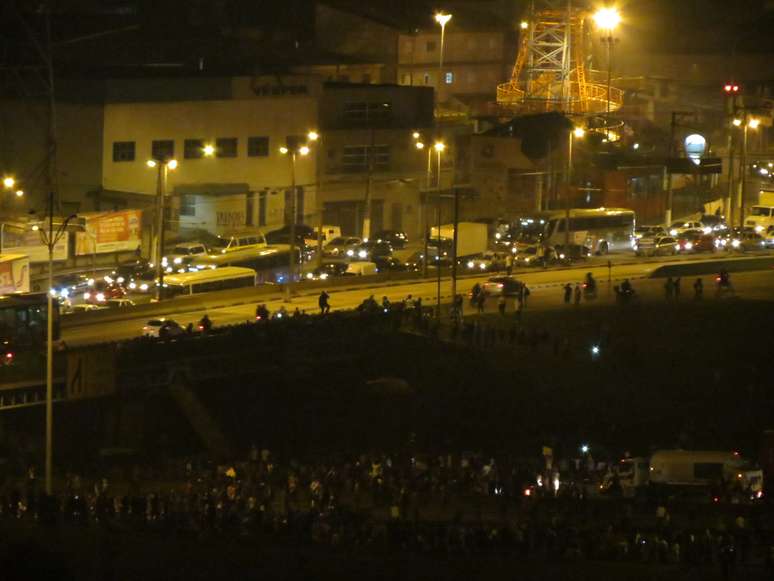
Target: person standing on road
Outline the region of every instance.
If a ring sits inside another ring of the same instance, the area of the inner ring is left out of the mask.
[[[482,291],[483,292],[479,292],[477,297],[476,298],[476,304],[479,315],[480,314],[484,313],[486,294]]]
[[[672,278],[668,277],[664,285],[665,295],[666,301],[671,301],[673,297],[674,293],[674,283]]]
[[[512,254],[508,254],[506,257],[505,262],[507,275],[509,276],[512,274],[513,266],[513,258]]]
[[[694,293],[694,300],[701,300],[703,296],[703,282],[701,278],[697,278],[693,285]]]
[[[582,296],[582,292],[579,283],[576,283],[573,293],[574,293],[574,303],[576,306],[580,304]]]
[[[504,316],[506,312],[506,299],[505,294],[501,294],[499,299],[498,302],[498,310],[501,316]]]
[[[572,296],[573,291],[572,286],[569,282],[563,286],[564,302],[565,304],[569,304],[571,302]]]
[[[318,304],[321,311],[321,315],[325,315],[329,313],[330,309],[329,300],[329,296],[327,292],[323,290],[320,294],[318,300]]]

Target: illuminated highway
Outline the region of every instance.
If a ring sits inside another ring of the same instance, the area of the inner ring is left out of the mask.
[[[645,301],[664,299],[664,278],[648,279],[651,273],[666,262],[645,262],[636,264],[614,265],[611,271],[612,282],[608,284],[608,270],[606,266],[585,265],[573,269],[529,271],[513,275],[528,285],[531,290],[528,308],[534,310],[553,308],[564,308],[561,285],[581,281],[586,272],[592,272],[599,283],[598,303],[615,300],[612,286],[627,278],[631,280],[640,298]],[[372,294],[379,303],[384,295],[392,302],[403,300],[409,295],[422,298],[425,307],[436,303],[436,281],[412,281],[389,286],[377,286],[352,290],[329,290],[332,311],[354,309]],[[63,339],[71,346],[140,337],[144,325],[151,316],[136,317],[128,310],[126,319],[117,321],[88,323],[70,327],[65,323],[62,333]],[[212,308],[176,314],[169,316],[183,326],[190,322],[196,324],[206,312],[216,326],[242,323],[254,320],[256,302],[244,305]],[[774,296],[774,270],[745,273],[733,273],[732,279],[739,295],[746,299],[769,299]],[[292,313],[296,308],[311,314],[318,313],[318,291],[307,291],[286,304],[280,294],[264,296],[260,299],[272,313],[283,305]],[[485,276],[461,279],[458,283],[458,292],[466,294],[476,282],[483,282],[493,274]],[[682,283],[682,300],[690,300],[693,293],[692,284],[696,277],[684,276]],[[706,300],[714,299],[714,283],[712,275],[703,275]],[[450,280],[443,279],[441,289],[441,299],[443,303],[451,302]],[[487,310],[496,310],[497,298],[489,298]],[[464,312],[469,315],[473,310],[466,299]],[[507,310],[514,310],[513,300],[509,300]]]

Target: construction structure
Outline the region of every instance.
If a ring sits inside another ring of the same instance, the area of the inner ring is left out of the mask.
[[[527,17],[521,23],[521,36],[518,53],[510,81],[497,87],[497,104],[516,115],[557,112],[573,115],[607,114],[620,108],[623,101],[623,91],[610,85],[613,41],[611,32],[602,41],[609,41],[607,59],[608,70],[604,73],[587,68],[588,59],[587,50],[595,28],[589,8],[584,0],[531,0]]]

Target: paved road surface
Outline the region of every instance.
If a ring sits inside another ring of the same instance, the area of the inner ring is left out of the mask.
[[[517,275],[532,289],[528,307],[532,310],[563,307],[561,287],[568,282],[573,284],[580,281],[587,271],[592,271],[599,282],[599,295],[597,302],[601,303],[614,300],[612,286],[626,278],[630,279],[643,301],[664,300],[664,279],[648,279],[649,274],[664,262],[652,262],[614,266],[611,272],[612,281],[608,283],[608,269],[601,266],[562,270],[533,271]],[[393,302],[402,300],[410,294],[415,298],[421,296],[425,305],[433,305],[436,301],[436,282],[422,281],[386,287],[330,292],[330,302],[333,310],[353,309],[372,294],[378,302],[385,295]],[[148,317],[134,317],[119,321],[89,324],[63,329],[63,339],[71,346],[133,338],[140,335]],[[746,273],[734,273],[732,279],[739,295],[751,299],[769,299],[774,297],[774,270]],[[207,309],[207,313],[215,325],[236,324],[254,320],[255,304]],[[289,305],[279,295],[263,299],[271,312],[278,310],[283,303],[290,312],[296,308],[309,313],[318,313],[317,294],[295,297]],[[185,327],[190,321],[195,324],[205,312],[198,310],[185,313],[177,313],[172,318]],[[491,275],[465,279],[458,282],[458,292],[467,293],[476,281],[482,282]],[[682,281],[682,300],[691,300],[694,277]],[[441,300],[445,304],[451,300],[450,282],[447,278],[441,284]],[[714,282],[712,276],[703,276],[708,301],[714,298]],[[496,299],[489,299],[487,310],[496,310]],[[466,300],[466,313],[473,312]],[[509,301],[508,310],[513,309],[513,302]]]

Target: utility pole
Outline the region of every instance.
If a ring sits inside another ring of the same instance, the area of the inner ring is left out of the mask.
[[[366,148],[367,176],[365,194],[364,213],[362,233],[362,237],[365,241],[371,236],[371,194],[372,188],[374,163],[373,162],[373,152],[375,145],[375,135],[370,116],[370,102],[365,104],[366,110],[366,124],[370,132],[369,144]]]
[[[665,166],[666,172],[667,203],[665,213],[665,224],[668,228],[672,223],[673,205],[673,193],[671,172],[669,168],[672,159],[675,154],[674,145],[676,128],[681,117],[693,117],[695,114],[689,111],[674,111],[671,113],[670,132],[670,137],[668,146],[667,163]]]

